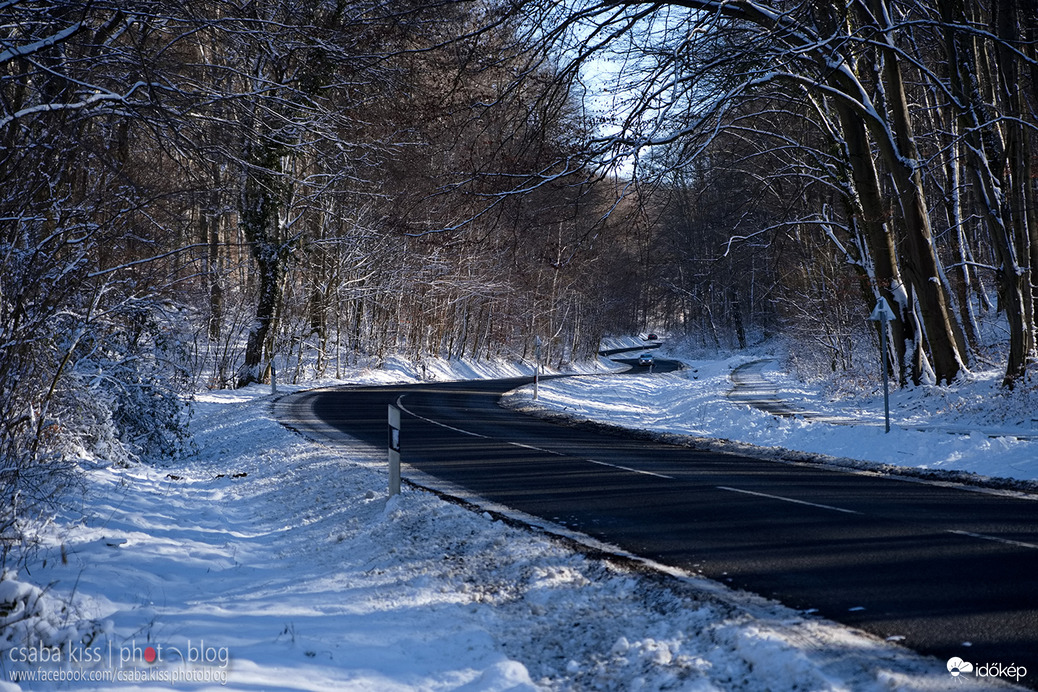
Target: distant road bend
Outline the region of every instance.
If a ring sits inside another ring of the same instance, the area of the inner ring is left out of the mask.
[[[332,444],[386,446],[386,405],[397,404],[402,410],[404,477],[410,467],[434,478],[438,491],[482,498],[570,528],[657,562],[688,570],[876,634],[944,660],[956,655],[970,662],[1015,664],[1031,671],[1022,682],[1038,689],[1038,501],[1034,497],[974,490],[698,450],[547,422],[498,407],[500,394],[532,381],[528,378],[498,380],[315,390],[285,397],[276,404],[279,420],[306,435]],[[657,370],[678,367],[675,363],[657,360]],[[649,368],[633,366],[631,376],[645,375]]]

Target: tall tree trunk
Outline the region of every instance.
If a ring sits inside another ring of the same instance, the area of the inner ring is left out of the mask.
[[[224,293],[220,249],[223,220],[221,200],[222,178],[218,166],[214,165],[212,173],[213,189],[210,195],[209,209],[203,211],[202,226],[203,240],[206,244],[206,263],[205,271],[209,297],[208,339],[218,343],[221,337],[224,308]]]
[[[266,348],[271,331],[276,322],[286,270],[289,249],[280,236],[281,183],[278,179],[279,151],[273,144],[259,142],[253,144],[254,150],[250,161],[252,168],[245,173],[242,192],[240,214],[242,229],[258,271],[258,298],[255,316],[248,335],[243,364],[238,374],[237,387],[264,380],[263,366],[269,355]]]
[[[1007,290],[1013,292],[1014,308],[1019,310],[1019,344],[1012,344],[1004,382],[1009,386],[1025,374],[1029,357],[1035,354],[1034,307],[1035,301],[1031,275],[1036,266],[1031,262],[1033,230],[1032,226],[1034,194],[1030,168],[1030,129],[1025,123],[1029,108],[1035,104],[1028,104],[1020,82],[1021,72],[1017,50],[1021,36],[1020,21],[1036,22],[1033,16],[1026,18],[1016,0],[1003,0],[995,4],[996,13],[995,22],[1000,41],[998,47],[1000,86],[1004,104],[1002,110],[1010,116],[1005,125],[1006,156],[1004,169],[1008,178],[1007,203],[1012,245],[1016,262],[1010,265],[1012,271],[1005,269]]]
[[[1017,248],[1019,235],[1015,239],[1012,230],[1014,220],[1010,201],[1007,197],[1005,182],[992,166],[992,162],[1005,158],[1006,153],[997,144],[999,139],[991,129],[993,119],[987,115],[976,81],[976,61],[971,59],[971,52],[964,50],[952,25],[966,20],[961,2],[952,2],[943,6],[945,25],[945,43],[950,65],[951,91],[957,102],[957,115],[970,164],[968,168],[974,183],[975,196],[981,207],[982,217],[999,264],[998,277],[1001,308],[1005,309],[1010,335],[1010,341],[1004,383],[1009,386],[1025,372],[1028,357],[1033,348],[1033,304],[1029,273],[1021,263]],[[1017,218],[1017,222],[1026,227],[1026,219]],[[1029,182],[1029,171],[1022,174]],[[1016,129],[1014,125],[1009,125],[1010,133]],[[1012,55],[1002,57],[1012,62]]]
[[[868,0],[869,21],[879,32],[876,39],[879,46],[882,77],[884,83],[887,110],[891,131],[880,131],[880,123],[874,121],[873,126],[879,137],[893,141],[881,142],[880,148],[895,186],[904,233],[901,266],[913,288],[925,331],[935,376],[938,382],[950,382],[956,378],[965,365],[958,344],[953,316],[949,308],[934,247],[921,170],[898,54],[891,37],[892,26],[886,0]],[[923,373],[912,373],[917,380]]]
[[[917,354],[908,354],[910,344],[917,348],[922,342],[914,309],[899,270],[893,237],[888,225],[889,211],[884,204],[877,172],[863,120],[839,99],[835,104],[840,120],[860,214],[858,225],[864,233],[873,268],[875,285],[872,287],[876,298],[883,297],[898,314],[898,319],[887,324],[892,336],[887,347],[891,350],[891,363],[896,364],[901,383],[918,376],[917,372],[906,372],[908,364],[921,361]],[[877,322],[877,329],[882,328],[882,323]]]

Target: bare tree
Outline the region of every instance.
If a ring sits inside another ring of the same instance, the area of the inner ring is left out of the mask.
[[[155,68],[164,41],[155,37],[154,24],[161,24],[162,5],[152,5],[146,11],[120,3],[44,3],[15,1],[4,4],[0,61],[0,252],[5,270],[0,279],[0,480],[4,493],[3,512],[20,512],[26,498],[46,499],[67,480],[76,456],[92,455],[122,462],[153,455],[173,454],[183,441],[179,327],[183,314],[170,298],[180,278],[179,243],[163,236],[169,217],[158,207],[170,189],[151,165],[161,158],[161,141],[153,134],[163,126],[159,98],[169,87]]]
[[[823,174],[847,194],[851,215],[842,225],[863,240],[847,257],[868,275],[873,297],[885,296],[900,314],[892,341],[899,360],[917,382],[931,370],[936,381],[952,381],[967,365],[968,354],[933,231],[931,170],[920,146],[919,113],[914,111],[911,94],[920,81],[948,95],[949,89],[939,80],[944,60],[927,33],[938,26],[989,47],[990,74],[1009,75],[1012,64],[1026,64],[1032,47],[1019,40],[1028,25],[1020,8],[1000,5],[1002,26],[997,37],[977,31],[974,22],[944,16],[924,3],[903,3],[892,0],[858,0],[849,4],[695,0],[683,2],[590,2],[564,6],[530,1],[523,8],[538,20],[538,34],[569,61],[565,72],[575,74],[593,59],[605,58],[623,66],[613,88],[616,97],[611,130],[592,144],[602,164],[633,158],[653,147],[676,147],[685,154],[674,165],[709,152],[719,132],[738,131],[754,107],[759,116],[754,122],[773,151],[789,145],[800,149],[805,160],[829,155],[806,141],[783,141],[789,131],[774,130],[768,115],[776,108],[803,113],[809,104],[841,153],[842,163]],[[1033,207],[1034,192],[1024,184],[1013,197],[1020,212],[1014,244],[992,233],[992,246],[999,250],[1003,286],[1013,286],[1004,303],[1012,325],[1007,383],[1022,373],[1021,366],[1033,352],[1033,309],[1023,249],[1030,234],[1025,211]],[[1007,117],[960,123],[964,137],[978,137],[996,121],[1000,137],[1012,144],[1013,181],[1023,181],[1021,153],[1031,146],[1023,134],[1033,130],[1033,108],[1015,97],[998,99]],[[840,167],[850,173],[847,183],[840,182]]]

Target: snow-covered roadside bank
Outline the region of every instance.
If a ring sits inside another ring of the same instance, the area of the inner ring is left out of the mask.
[[[647,377],[596,377],[555,380],[542,384],[535,403],[528,388],[508,396],[507,405],[533,413],[547,413],[634,429],[741,443],[761,448],[747,452],[786,457],[789,450],[845,460],[856,460],[897,467],[1038,482],[1038,387],[1008,396],[998,385],[1000,372],[977,375],[972,382],[944,388],[921,388],[891,392],[891,432],[883,431],[883,398],[834,402],[818,387],[804,386],[773,363],[763,372],[777,387],[779,397],[797,407],[843,421],[840,425],[802,417],[779,417],[729,399],[731,370],[762,355],[739,355],[720,360],[695,360],[674,352],[664,356],[682,359],[687,367],[678,372]]]
[[[274,421],[267,387],[200,396],[192,428],[198,453],[167,468],[97,469],[86,474],[81,525],[58,520],[51,541],[26,574],[5,589],[36,614],[5,615],[4,690],[15,672],[49,676],[50,682],[22,682],[21,689],[475,690],[826,690],[944,690],[952,679],[944,664],[819,619],[696,578],[647,576],[579,554],[552,540],[411,488],[392,500],[386,498],[387,475],[381,450],[324,448],[291,433]],[[52,586],[38,599],[27,582]]]

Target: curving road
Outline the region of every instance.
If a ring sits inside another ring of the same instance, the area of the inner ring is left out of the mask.
[[[402,452],[405,473],[421,472],[422,483],[452,494],[477,497],[562,525],[656,561],[695,572],[871,632],[942,659],[958,656],[972,662],[1025,665],[1032,673],[1021,682],[1038,688],[1038,506],[1036,499],[691,449],[574,426],[558,425],[505,410],[496,404],[501,393],[530,382],[529,378],[384,387],[349,387],[306,392],[281,399],[276,406],[279,420],[306,435],[329,443],[386,446],[386,406],[395,402],[402,410]],[[632,375],[646,374],[648,368],[632,367]],[[656,370],[677,365],[658,360]]]

